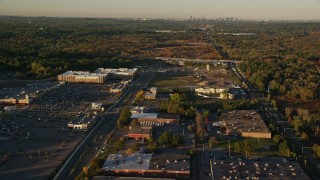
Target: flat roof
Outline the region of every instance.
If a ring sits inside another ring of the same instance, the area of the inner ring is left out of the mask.
[[[158,113],[139,113],[131,115],[131,119],[136,119],[145,118],[156,119],[158,117]]]
[[[149,170],[158,170],[177,171],[190,171],[190,156],[186,155],[168,154],[155,154],[157,155],[153,155],[151,161],[150,165]]]
[[[110,154],[104,164],[102,168],[103,169],[107,171],[110,170],[147,170],[149,167],[152,156],[152,154],[145,154],[135,153],[131,155],[115,154]]]
[[[137,68],[130,69],[126,68],[111,69],[107,68],[106,69],[102,68],[98,68],[92,73],[88,71],[71,71],[71,70],[66,72],[60,75],[64,76],[68,76],[85,77],[91,77],[106,76],[110,73],[113,74],[130,75],[131,75],[137,71]]]
[[[141,128],[141,126],[132,126],[128,133],[129,134],[151,134],[152,130],[152,125],[151,128]]]
[[[260,115],[254,110],[233,110],[235,111],[230,111],[222,114],[222,118],[225,123],[227,130],[238,131],[243,133],[247,132],[260,133],[270,133],[270,131],[266,125],[265,124]]]
[[[110,170],[114,171],[117,170],[154,170],[177,171],[190,171],[190,156],[186,155],[168,154],[156,154],[156,155],[140,153],[135,153],[131,155],[115,154],[110,154],[104,164],[102,168],[103,169],[107,171]]]
[[[99,68],[95,70],[94,73],[105,74],[110,74],[108,73],[117,74],[126,75],[130,75],[136,72],[137,70],[137,68],[130,69],[126,68],[110,69],[112,68]]]
[[[159,113],[158,116],[158,118],[163,119],[178,119],[176,120],[180,119],[180,114],[171,114],[163,113]]]
[[[248,179],[246,178],[255,179],[293,179],[308,180],[310,179],[303,170],[298,163],[294,162],[288,162],[285,158],[269,157],[262,157],[260,161],[235,159],[236,160],[224,160],[212,161],[213,167],[213,173],[214,179]]]

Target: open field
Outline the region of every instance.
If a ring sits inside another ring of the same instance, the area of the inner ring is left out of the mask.
[[[231,75],[229,71],[224,68],[226,67],[216,66],[211,66],[209,71],[206,70],[206,67],[202,66],[197,67],[196,63],[194,67],[185,67],[189,73],[187,74],[183,72],[179,72],[175,69],[169,70],[171,69],[167,69],[166,73],[160,73],[156,74],[150,83],[150,86],[155,86],[161,89],[167,89],[182,88],[186,87],[188,88],[207,87],[205,86],[228,87],[234,85],[236,82],[235,78]],[[178,68],[179,70],[184,69],[182,68]]]
[[[151,82],[151,86],[155,86],[161,88],[177,88],[189,86],[195,86],[197,82],[198,83],[202,79],[194,76],[182,76],[170,74],[159,74],[155,76]]]

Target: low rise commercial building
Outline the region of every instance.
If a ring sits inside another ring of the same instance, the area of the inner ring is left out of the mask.
[[[246,95],[244,91],[240,87],[234,86],[236,87],[218,87],[220,88],[212,87],[206,87],[196,88],[195,90],[196,94],[200,96],[209,98],[211,94],[212,95],[216,95],[217,98],[224,99],[237,99],[244,98]]]
[[[110,174],[116,176],[154,177],[163,178],[171,178],[186,179],[190,178],[190,156],[185,155],[167,154],[156,155],[136,153],[131,155],[115,154],[110,154],[104,164],[102,168],[105,171],[107,175]]]
[[[129,127],[128,138],[133,138],[137,140],[142,139],[146,139],[146,140],[151,138],[152,136],[152,132],[153,126],[131,126]]]
[[[102,107],[102,103],[92,103],[92,109],[100,110]]]
[[[67,124],[67,126],[69,129],[80,130],[88,130],[90,128],[92,123],[93,123],[94,119],[95,118],[86,117],[88,116],[82,116],[84,117],[80,117],[73,120]]]
[[[138,69],[136,68],[131,69],[125,68],[112,69],[108,68],[99,68],[95,70],[94,73],[101,74],[107,74],[108,76],[108,78],[113,79],[121,79],[127,77],[134,76],[137,72]]]
[[[284,158],[270,157],[259,158],[259,161],[254,160],[243,160],[240,158],[232,160],[216,160],[218,161],[211,160],[212,179],[291,179],[308,180],[310,179],[304,171],[297,162],[291,162]]]
[[[156,113],[139,113],[131,115],[131,119],[135,119],[139,122],[147,122],[149,121],[153,123],[163,123],[167,124],[174,123],[179,123],[180,119],[180,115],[178,114],[174,114]]]
[[[146,100],[155,100],[156,99],[157,91],[157,87],[151,87],[147,92],[146,90],[145,96],[144,96]]]
[[[218,94],[223,93],[223,92],[228,90],[228,88],[224,87],[219,87],[221,88],[215,87],[199,87],[201,88],[196,88],[195,91],[197,93],[208,95],[213,94]]]
[[[76,83],[96,83],[100,84],[105,83],[107,79],[121,79],[127,77],[131,77],[135,75],[137,71],[137,68],[129,69],[127,68],[111,69],[97,68],[92,74],[88,71],[68,71],[62,74],[57,77],[59,81],[73,82]]]
[[[122,93],[125,89],[127,86],[126,85],[121,83],[118,83],[114,85],[110,88],[109,92],[112,93],[119,94],[117,93]]]
[[[131,114],[135,114],[144,113],[144,109],[146,108],[142,107],[134,106],[135,107],[130,107],[130,110]]]
[[[260,115],[254,110],[233,110],[235,111],[230,111],[222,114],[221,117],[223,122],[224,122],[226,130],[226,134],[231,135],[241,135],[242,137],[259,138],[271,138],[271,133],[267,126],[265,124]]]
[[[107,76],[107,74],[103,74],[91,73],[87,71],[68,71],[60,75],[58,75],[58,81],[63,81],[77,83],[96,83],[100,84],[105,83]]]
[[[61,82],[60,83],[49,81],[40,81],[32,84],[26,84],[28,85],[23,87],[17,88],[3,88],[0,92],[0,104],[7,105],[28,105],[33,102],[33,100],[42,96],[53,90],[58,88],[65,84]]]

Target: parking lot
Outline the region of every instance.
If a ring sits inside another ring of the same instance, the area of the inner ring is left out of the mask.
[[[37,99],[31,104],[12,112],[0,115],[0,153],[1,157],[0,172],[0,179],[17,179],[23,176],[27,179],[46,179],[55,168],[62,162],[81,140],[85,136],[86,132],[67,129],[67,124],[72,120],[79,117],[79,114],[91,114],[91,102],[101,102],[104,104],[109,104],[115,102],[118,97],[109,93],[110,85],[106,84],[73,84],[67,83],[62,86],[48,93]]]

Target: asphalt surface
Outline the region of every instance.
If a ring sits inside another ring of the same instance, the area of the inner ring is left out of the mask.
[[[54,178],[55,180],[62,179],[60,180],[69,179],[73,179],[82,171],[83,167],[88,166],[92,158],[94,158],[99,152],[105,141],[106,136],[116,128],[116,123],[119,116],[119,110],[127,103],[132,103],[137,92],[146,86],[150,82],[154,75],[154,72],[144,72],[133,82],[114,105],[109,108],[106,112],[97,116],[98,120],[96,123],[87,134],[82,141],[74,150],[71,154],[64,162],[60,169]]]

